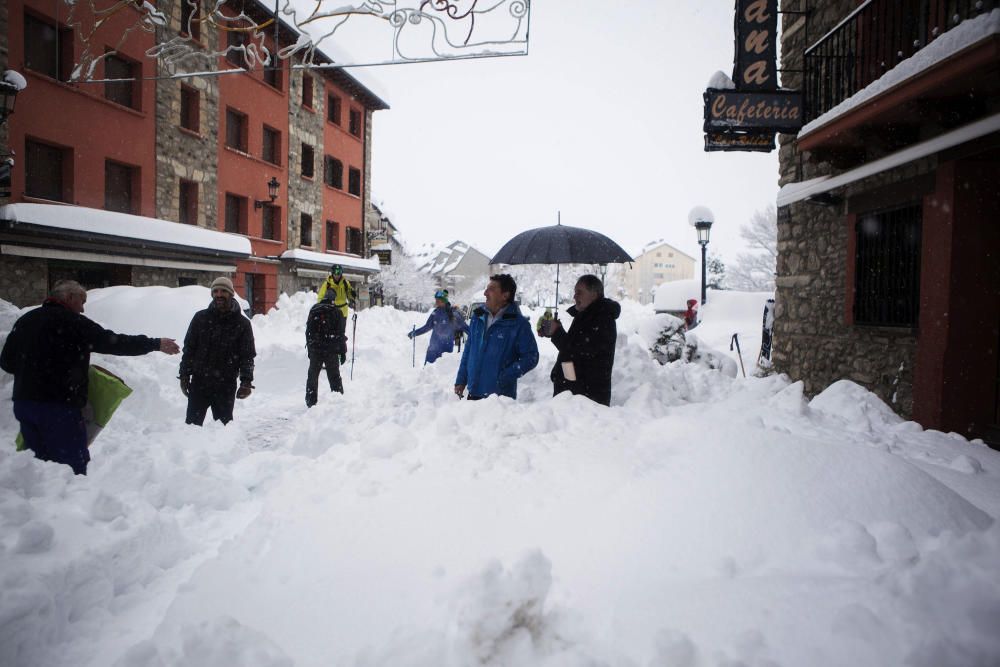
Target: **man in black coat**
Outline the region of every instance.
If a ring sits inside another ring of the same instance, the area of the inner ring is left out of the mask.
[[[240,311],[231,279],[219,277],[211,285],[212,302],[207,309],[197,312],[192,319],[185,337],[179,377],[181,390],[188,399],[186,423],[201,426],[210,406],[213,418],[226,424],[232,420],[235,398],[244,399],[251,395],[254,367],[255,347],[251,323]],[[238,390],[236,384],[237,378],[241,382]]]
[[[339,366],[346,361],[346,320],[340,307],[334,305],[334,295],[332,291],[326,293],[321,301],[312,307],[308,317],[306,329],[306,340],[309,362],[305,397],[307,408],[317,404],[318,384],[319,373],[325,365],[330,390],[344,394],[342,379]]]
[[[179,349],[174,339],[118,334],[103,328],[82,314],[87,298],[86,290],[76,281],[63,280],[57,283],[42,306],[27,313],[16,321],[0,354],[0,368],[14,375],[13,406],[26,447],[34,452],[37,458],[69,465],[76,474],[85,475],[90,458],[83,412],[88,399],[88,376],[91,352],[125,356],[136,356],[159,350],[167,354],[178,354]]]
[[[566,390],[585,396],[598,403],[610,406],[612,373],[617,335],[616,321],[622,310],[617,302],[604,297],[604,287],[599,278],[589,274],[583,276],[577,281],[574,292],[575,305],[566,311],[574,318],[568,332],[563,330],[559,320],[553,320],[550,326],[552,342],[559,351],[558,357],[550,375],[554,388],[554,396]]]

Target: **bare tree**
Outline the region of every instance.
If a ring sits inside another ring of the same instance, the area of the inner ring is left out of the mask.
[[[765,209],[754,212],[748,224],[741,225],[740,234],[750,252],[741,252],[727,272],[727,286],[732,289],[747,291],[772,291],[775,287],[775,276],[777,256],[777,231],[776,210],[774,205],[768,205]]]

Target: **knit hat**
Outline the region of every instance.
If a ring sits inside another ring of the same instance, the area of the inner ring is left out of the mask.
[[[449,294],[447,290],[440,289],[436,291],[434,297],[436,299],[440,299],[448,303],[449,301]]]
[[[235,291],[231,279],[223,276],[215,279],[211,285],[211,290],[215,290],[217,287],[228,291],[231,296],[235,296]]]

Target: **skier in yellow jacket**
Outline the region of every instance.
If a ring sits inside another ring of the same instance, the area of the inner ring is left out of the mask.
[[[339,307],[345,319],[348,317],[348,306],[354,306],[355,295],[352,286],[348,280],[343,277],[343,269],[341,265],[335,264],[331,269],[330,275],[320,287],[318,291],[317,302],[322,301],[328,290],[332,290],[333,298],[333,305]]]

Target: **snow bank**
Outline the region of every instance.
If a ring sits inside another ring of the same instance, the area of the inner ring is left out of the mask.
[[[540,338],[541,364],[520,383],[518,402],[495,397],[470,404],[452,394],[458,354],[421,367],[427,337],[405,338],[427,315],[377,307],[360,313],[349,343],[355,355],[353,380],[344,365],[346,395],[322,392],[316,408],[304,406],[304,321],[314,295],[281,296],[275,310],[252,319],[258,351],[255,393],[238,404],[230,426],[185,427],[175,356],[100,357],[135,390],[94,445],[89,477],[0,446],[0,664],[141,666],[205,664],[278,665],[782,665],[994,664],[1000,657],[995,629],[1000,607],[1000,454],[981,445],[905,422],[857,384],[839,382],[811,400],[786,377],[734,378],[696,364],[659,364],[650,359],[644,335],[654,317],[651,307],[623,302],[610,409],[567,394],[552,398],[548,372],[556,358],[551,342]],[[208,303],[205,288],[113,288],[90,292],[89,315],[121,332],[184,330],[192,312]],[[759,327],[765,296],[714,292],[698,330],[706,345]],[[12,441],[17,425],[8,411],[1,411],[0,440]],[[0,302],[0,338],[21,311]],[[0,398],[10,398],[10,377],[1,376]]]

